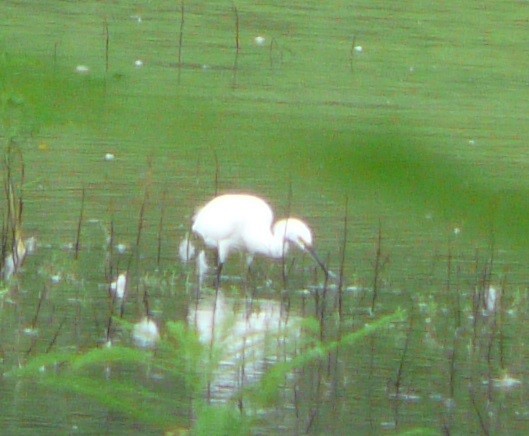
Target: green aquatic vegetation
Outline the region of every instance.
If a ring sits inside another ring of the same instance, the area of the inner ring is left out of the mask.
[[[127,415],[141,422],[160,428],[170,429],[185,422],[183,410],[187,410],[189,399],[198,393],[199,379],[196,375],[201,366],[203,351],[193,334],[182,325],[168,323],[165,339],[156,353],[123,346],[105,346],[88,350],[84,352],[66,352],[60,351],[37,355],[26,364],[5,374],[4,377],[31,378],[51,389],[69,391],[84,396],[116,411]],[[160,393],[156,388],[156,378],[150,377],[154,373],[163,379],[159,382],[169,384],[175,388]]]
[[[232,404],[225,405],[209,406],[204,405],[198,408],[197,413],[197,419],[190,434],[198,436],[220,435],[224,436],[239,435],[251,435],[251,419],[246,417]]]
[[[439,431],[431,428],[427,428],[424,427],[420,428],[416,428],[400,432],[397,432],[398,436],[430,436],[439,435]]]
[[[148,351],[122,346],[105,346],[81,352],[68,352],[60,351],[37,355],[22,366],[3,374],[8,378],[30,378],[51,389],[69,391],[84,396],[116,411],[125,414],[142,423],[169,430],[173,428],[192,428],[193,435],[211,434],[211,429],[216,429],[215,434],[247,434],[252,414],[241,413],[232,401],[222,405],[209,405],[200,398],[208,380],[218,364],[217,358],[208,364],[206,359],[211,358],[211,353],[183,323],[170,322],[166,325],[165,334],[156,351]],[[265,373],[258,385],[249,387],[235,395],[250,399],[252,407],[258,408],[269,407],[274,403],[287,375],[325,356],[340,347],[349,347],[393,323],[403,321],[406,315],[403,310],[379,319],[354,332],[344,334],[340,340],[323,343],[316,343],[297,351],[297,355],[288,361],[276,364]],[[167,389],[155,389],[156,381],[173,386]],[[182,411],[194,409],[192,423]],[[127,328],[126,323],[121,321],[119,326]]]
[[[469,406],[467,382],[471,378],[481,387],[482,362],[489,362],[493,370],[523,368],[525,295],[528,222],[527,143],[526,52],[522,2],[490,2],[484,8],[452,0],[433,5],[418,1],[401,3],[361,0],[354,2],[236,2],[218,1],[144,3],[140,8],[128,2],[8,2],[2,7],[5,24],[0,30],[0,137],[18,144],[28,162],[27,181],[21,188],[25,200],[24,228],[38,236],[41,250],[3,292],[2,331],[4,362],[14,362],[26,349],[31,356],[28,366],[37,378],[79,378],[76,389],[106,405],[90,381],[117,385],[117,393],[134,398],[125,386],[131,383],[148,402],[150,390],[169,398],[165,382],[156,382],[158,374],[167,374],[175,403],[197,412],[176,428],[189,428],[191,420],[236,422],[233,403],[219,409],[189,407],[180,395],[199,398],[218,363],[219,352],[205,349],[180,325],[165,336],[155,353],[143,353],[146,360],[115,346],[119,358],[91,348],[109,316],[106,283],[127,264],[130,252],[113,256],[107,270],[98,232],[83,224],[78,262],[62,246],[74,242],[81,204],[81,190],[86,190],[84,219],[114,224],[116,242],[134,248],[138,212],[148,190],[142,244],[130,272],[132,288],[124,303],[126,317],[144,308],[138,300],[149,293],[151,311],[165,320],[185,317],[186,297],[196,291],[175,273],[157,283],[152,255],[157,249],[156,240],[163,241],[162,253],[158,250],[157,271],[174,267],[177,239],[187,230],[194,207],[218,190],[249,190],[267,196],[280,216],[286,209],[313,220],[318,245],[334,267],[341,238],[342,199],[349,197],[350,235],[347,242],[346,281],[364,286],[373,282],[372,229],[381,220],[385,251],[392,254],[377,297],[377,311],[387,312],[416,300],[426,320],[414,323],[421,348],[407,358],[410,387],[422,393],[422,402],[400,409],[397,433],[413,421],[421,432],[439,425],[439,406],[428,401],[426,392],[458,401],[445,430],[456,434],[480,431],[471,418],[478,409],[494,411],[483,431],[500,425],[522,426],[523,404],[509,397],[504,408],[492,394]],[[368,339],[369,346],[355,342],[342,357],[352,388],[321,405],[335,412],[318,430],[331,425],[360,432],[387,419],[388,400],[383,388],[403,334],[399,329]],[[495,272],[508,271],[510,281],[502,308],[503,326],[497,333],[489,327],[493,316],[481,317],[481,305],[471,303],[476,273],[458,273],[466,265],[453,258],[450,278],[440,257],[446,250],[447,231],[463,257],[494,240]],[[321,323],[315,318],[303,326],[305,333],[297,368],[324,360],[329,342],[319,343]],[[342,319],[331,313],[326,320],[347,335],[365,321],[358,313],[357,297],[344,306]],[[40,290],[43,310],[33,326],[40,336],[30,338],[19,328],[31,318]],[[112,319],[115,343],[128,343],[131,327]],[[288,365],[267,383],[271,403],[289,370]],[[59,352],[67,346],[82,350],[78,363]],[[160,202],[168,206],[164,229],[157,234]],[[41,365],[37,353],[49,343],[56,352],[45,354]],[[113,411],[121,407],[111,393],[103,389]],[[2,408],[15,404],[7,390]],[[59,274],[76,280],[44,281]],[[99,416],[90,416],[92,428],[99,428]],[[310,396],[301,382],[300,401]],[[122,409],[135,421],[128,402]],[[254,44],[256,35],[263,37],[264,46]],[[110,379],[102,378],[109,360]],[[240,286],[233,286],[231,295],[240,295]],[[64,329],[57,328],[58,320],[65,319]],[[332,341],[333,326],[325,337]],[[116,158],[104,161],[105,152]]]
[[[257,401],[258,404],[267,405],[269,406],[275,402],[281,391],[286,376],[296,370],[325,357],[339,348],[352,346],[378,331],[388,328],[391,324],[404,321],[406,318],[406,311],[400,310],[392,314],[384,316],[366,325],[358,330],[343,334],[342,339],[325,342],[317,342],[313,345],[301,350],[298,355],[287,361],[277,364],[266,373],[258,386],[249,388],[250,397]]]

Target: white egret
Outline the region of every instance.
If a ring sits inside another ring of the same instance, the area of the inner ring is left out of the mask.
[[[247,194],[226,194],[215,197],[199,210],[193,218],[192,231],[203,239],[206,246],[217,250],[217,289],[219,285],[221,270],[231,252],[240,251],[248,253],[250,263],[254,255],[263,255],[270,258],[280,259],[286,255],[291,244],[306,252],[311,254],[328,277],[329,273],[326,267],[316,254],[313,248],[313,241],[311,229],[302,221],[296,218],[288,218],[277,221],[272,228],[273,218],[273,211],[266,201],[256,196]]]

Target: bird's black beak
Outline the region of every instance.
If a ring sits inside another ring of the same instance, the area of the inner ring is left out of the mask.
[[[304,245],[305,250],[309,253],[310,253],[313,258],[321,268],[323,271],[326,277],[326,279],[335,277],[335,274],[328,270],[327,266],[324,263],[317,254],[312,246],[306,245]]]

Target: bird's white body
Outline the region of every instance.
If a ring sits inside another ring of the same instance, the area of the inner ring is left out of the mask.
[[[273,212],[267,202],[260,198],[249,194],[226,194],[214,198],[198,211],[194,217],[192,231],[202,238],[206,246],[217,250],[219,265],[223,265],[231,252],[240,251],[247,253],[251,258],[255,255],[261,255],[272,258],[280,258],[286,254],[290,243],[293,243],[303,250],[309,250],[312,245],[312,233],[306,224],[297,218],[290,218],[278,221],[272,229],[273,219]]]

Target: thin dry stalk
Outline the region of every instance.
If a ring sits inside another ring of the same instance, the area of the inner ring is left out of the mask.
[[[43,302],[47,295],[47,290],[45,286],[44,289],[40,292],[39,297],[39,298],[35,314],[31,324],[31,325],[34,330],[37,326],[38,319],[42,305]]]
[[[338,340],[340,340],[342,332],[343,310],[344,274],[345,270],[346,252],[348,233],[348,197],[346,194],[345,201],[344,210],[344,214],[343,223],[344,221],[342,244],[341,249],[338,286],[338,313],[339,321]]]
[[[450,295],[451,285],[452,265],[452,248],[451,241],[449,241],[448,246],[447,265],[447,269],[446,274],[447,272],[446,287],[447,294]]]
[[[489,427],[486,422],[484,415],[480,409],[479,405],[477,404],[476,395],[476,394],[472,386],[469,388],[470,400],[471,398],[471,403],[477,416],[480,427],[482,434],[486,435],[486,436],[490,435],[490,431]]]
[[[7,205],[2,228],[2,262],[0,266],[3,276],[6,279],[17,273],[23,262],[26,254],[26,250],[22,236],[22,218],[24,206],[22,191],[25,181],[25,163],[20,149],[10,139],[4,158],[4,168],[5,170],[4,183],[5,196]],[[16,190],[17,182],[14,172],[15,170],[16,157],[19,161],[18,184],[20,188]],[[10,257],[10,261],[6,260]]]
[[[109,283],[111,282],[115,270],[114,265],[114,244],[115,238],[114,221],[111,217],[110,225],[109,238],[108,236],[107,258],[106,260],[107,262],[105,270],[106,270],[106,278]]]
[[[454,338],[451,351],[450,349],[449,351],[449,398],[451,399],[455,398],[455,390],[456,368],[457,368],[456,363],[458,340],[459,335],[458,331],[454,331]]]
[[[356,41],[356,36],[353,36],[353,38],[351,44],[349,58],[350,64],[350,68],[351,74],[354,70],[354,60]]]
[[[52,347],[54,346],[62,328],[66,320],[66,317],[61,320],[61,321],[53,337],[45,351],[46,354],[50,352]]]
[[[220,170],[220,166],[217,152],[215,149],[214,154],[215,165],[214,190],[214,195],[217,196],[219,191]]]
[[[110,42],[109,30],[108,21],[106,17],[105,17],[104,21],[104,25],[105,45],[105,72],[108,73],[109,67],[109,40]]]
[[[382,248],[382,227],[381,220],[379,220],[378,232],[377,236],[375,256],[374,272],[372,288],[373,288],[373,295],[371,305],[371,313],[374,313],[379,293],[380,287],[380,277],[383,270],[388,259],[383,257]]]
[[[281,267],[282,283],[283,291],[288,298],[287,292],[288,286],[288,274],[286,262],[285,250],[287,242],[285,237],[287,228],[285,225],[285,233],[282,238],[283,242],[282,252],[281,259]],[[292,182],[290,179],[288,188],[287,205],[285,214],[288,218],[290,216],[292,205],[293,192],[292,187]]]
[[[142,233],[144,226],[144,219],[146,208],[147,201],[149,196],[147,190],[144,192],[144,196],[141,207],[138,221],[138,225],[136,241],[136,249],[139,250],[140,245],[141,241]]]
[[[238,81],[237,83],[238,75],[238,64],[240,49],[240,25],[239,14],[237,6],[233,3],[232,9],[234,14],[235,24],[235,54],[233,68],[233,88],[237,87]]]
[[[413,314],[410,318],[405,341],[401,357],[397,371],[396,377],[394,385],[395,395],[395,408],[394,410],[396,427],[398,427],[400,414],[399,413],[399,408],[401,401],[401,391],[403,379],[404,369],[404,365],[406,361],[409,348],[413,331],[414,323],[414,317]]]
[[[494,315],[497,321],[498,327],[498,332],[500,368],[504,371],[506,367],[505,356],[505,335],[503,327],[504,310],[503,299],[505,294],[506,284],[506,276],[504,276],[501,284],[497,307],[495,308]]]
[[[183,64],[182,63],[183,36],[184,32],[185,12],[185,7],[184,0],[181,0],[180,9],[180,27],[179,31],[178,54],[178,84],[182,83],[181,82],[181,72]]]
[[[157,266],[159,267],[160,265],[162,248],[163,232],[163,228],[164,220],[166,205],[166,196],[167,192],[168,191],[164,190],[162,196],[161,209],[160,213],[160,217],[158,229],[158,233],[157,256]]]
[[[274,57],[273,52],[276,45],[277,47],[277,43],[275,38],[272,38],[269,49],[269,56],[270,68],[273,68],[274,64]]]
[[[320,340],[323,342],[326,338],[326,327],[325,323],[327,315],[327,300],[328,290],[329,274],[325,272],[324,277],[324,281],[323,285],[321,302],[320,309],[319,317],[320,325]],[[325,263],[328,264],[328,261]]]
[[[83,186],[81,194],[81,204],[78,222],[76,236],[74,259],[77,260],[79,256],[80,248],[81,232],[83,220],[85,204],[85,187]]]
[[[110,311],[107,323],[106,330],[106,338],[107,342],[111,341],[112,337],[112,327],[114,311],[114,304],[111,304],[110,309]]]

